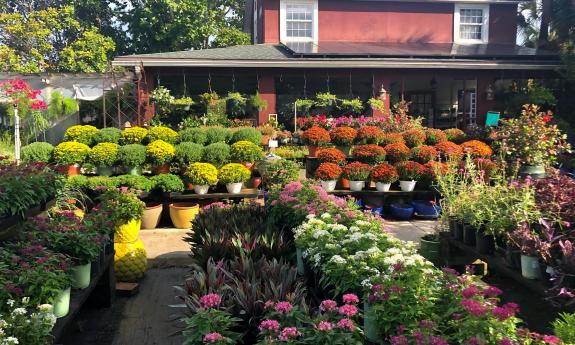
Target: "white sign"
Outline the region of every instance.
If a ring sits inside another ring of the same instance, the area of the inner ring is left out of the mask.
[[[271,148],[277,148],[278,146],[278,140],[271,140],[270,138],[268,145]]]

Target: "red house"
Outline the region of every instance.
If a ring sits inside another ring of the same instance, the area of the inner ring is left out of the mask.
[[[253,10],[252,34],[254,45],[246,46],[116,57],[114,65],[139,69],[142,65],[148,82],[144,94],[159,84],[165,85],[178,94],[193,95],[212,90],[222,94],[232,90],[248,93],[258,91],[268,103],[268,108],[258,114],[259,123],[268,121],[268,115],[279,113],[284,119],[293,116],[293,101],[298,98],[311,98],[318,92],[330,92],[345,97],[359,97],[363,100],[373,97],[385,98],[387,106],[403,98],[411,103],[411,114],[425,116],[428,126],[445,127],[456,125],[462,127],[470,123],[484,124],[487,111],[501,111],[497,98],[498,91],[507,88],[515,80],[552,77],[561,63],[555,54],[517,46],[517,0],[249,0]]]

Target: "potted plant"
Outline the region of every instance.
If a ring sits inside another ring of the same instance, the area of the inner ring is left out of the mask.
[[[142,144],[143,140],[147,137],[148,133],[147,129],[139,127],[132,127],[124,129],[121,133],[121,137],[120,141],[122,145],[137,144]]]
[[[346,155],[337,148],[323,148],[318,150],[317,155],[318,161],[322,163],[333,163],[341,166],[345,164],[346,159]]]
[[[62,142],[54,148],[53,155],[53,159],[56,164],[64,166],[67,166],[67,176],[75,176],[80,174],[80,165],[85,162],[90,150],[88,146],[82,143],[76,142]]]
[[[72,141],[84,144],[90,146],[93,144],[94,135],[99,132],[96,127],[89,125],[76,125],[68,128],[67,129],[64,135],[64,141],[68,142]]]
[[[542,275],[541,266],[539,260],[542,241],[536,233],[531,230],[529,224],[526,222],[521,222],[518,226],[509,236],[511,242],[519,248],[521,253],[521,268],[522,276],[528,279],[541,279]]]
[[[153,185],[152,190],[161,193],[165,194],[183,192],[185,188],[182,180],[179,176],[172,174],[161,174],[159,175],[151,176],[150,180]]]
[[[309,157],[316,157],[318,147],[325,146],[330,143],[331,139],[328,131],[318,126],[314,126],[304,132],[303,135],[304,144],[308,145]]]
[[[398,172],[394,166],[386,163],[381,163],[373,168],[370,176],[372,181],[376,182],[376,187],[377,191],[381,192],[385,192],[389,191],[392,183],[396,182],[399,178]]]
[[[386,156],[386,152],[383,148],[378,145],[372,144],[367,144],[365,145],[359,145],[354,147],[352,151],[352,156],[357,160],[364,163],[372,165],[377,164],[384,161]]]
[[[403,139],[408,147],[413,148],[420,146],[424,144],[426,140],[426,134],[424,130],[419,128],[415,128],[410,130],[409,130],[402,133],[402,135]]]
[[[370,166],[366,164],[358,162],[354,162],[346,165],[343,169],[342,176],[348,180],[349,180],[350,191],[361,191],[365,186],[365,182],[368,178],[370,174]]]
[[[411,156],[413,159],[415,161],[422,164],[425,164],[431,161],[435,161],[438,159],[439,153],[433,146],[421,145],[411,149]]]
[[[258,170],[262,172],[263,178],[263,182],[265,186],[270,187],[276,185],[284,185],[290,182],[296,181],[299,179],[300,165],[296,162],[290,160],[284,159],[277,159],[270,162],[262,167],[258,166]]]
[[[51,160],[54,148],[52,144],[45,142],[37,142],[29,144],[23,147],[21,153],[22,161],[28,163],[47,163]]]
[[[385,101],[382,100],[378,98],[370,98],[368,101],[368,103],[373,111],[383,112],[385,109]]]
[[[373,126],[363,126],[357,131],[356,142],[358,144],[380,144],[384,137],[384,133],[379,127]]]
[[[441,129],[431,128],[426,128],[425,130],[426,140],[426,144],[431,146],[436,145],[442,142],[447,141],[447,136]]]
[[[329,93],[331,92],[327,92],[325,93],[317,93],[314,105],[319,108],[323,108],[327,111],[328,111],[335,108],[337,104],[338,99],[336,95]]]
[[[363,113],[364,107],[363,103],[359,98],[355,98],[350,100],[346,99],[342,99],[341,102],[341,108],[349,113],[356,115],[359,115]]]
[[[434,228],[434,233],[423,235],[420,240],[420,244],[419,253],[424,257],[433,263],[437,265],[441,257],[441,244],[440,240],[441,226],[437,224]]]
[[[464,153],[469,155],[474,158],[489,158],[493,155],[493,151],[489,145],[484,142],[477,140],[472,140],[464,142],[460,145],[464,152]]]
[[[154,171],[156,174],[169,173],[170,169],[169,163],[171,162],[175,155],[175,150],[174,146],[162,140],[157,140],[152,142],[146,146],[146,154],[149,161],[154,167]]]
[[[118,144],[120,143],[121,135],[121,130],[117,128],[113,127],[106,127],[108,128],[103,128],[99,130],[96,134],[93,135],[93,141],[95,144],[104,143],[113,143]]]
[[[204,146],[208,140],[206,130],[205,128],[187,128],[182,130],[178,134],[181,142],[190,142],[195,143]]]
[[[170,104],[174,109],[179,109],[185,111],[189,111],[191,107],[194,103],[193,99],[190,97],[183,97],[179,98],[176,98],[171,101]]]
[[[411,158],[411,150],[403,143],[392,143],[383,147],[386,153],[387,160],[392,163],[396,163],[406,161]]]
[[[149,128],[146,138],[146,141],[149,143],[159,140],[172,144],[175,144],[178,140],[178,133],[170,128],[163,126],[155,126]]]
[[[314,104],[314,101],[310,99],[297,99],[295,102],[296,108],[299,113],[305,115],[309,115],[310,111]]]
[[[215,105],[219,98],[218,94],[217,93],[212,91],[213,92],[207,92],[200,95],[200,98],[202,102],[206,107],[211,105]]]
[[[240,115],[244,113],[245,111],[245,107],[247,100],[247,99],[238,92],[229,92],[226,99],[226,103],[227,111],[231,114],[237,116],[235,115]]]
[[[262,143],[264,132],[269,137],[274,133],[274,128],[268,125],[269,126],[263,126],[257,129],[252,127],[241,128],[237,130],[232,134],[230,142],[232,144],[241,141],[248,141],[253,143],[257,145],[261,145]]]
[[[185,175],[188,180],[194,185],[194,191],[198,194],[206,194],[208,191],[210,186],[216,185],[218,181],[218,172],[217,168],[213,165],[209,163],[192,163],[188,168]]]
[[[461,143],[466,140],[466,136],[465,132],[457,128],[449,128],[444,130],[447,140],[456,143]]]
[[[417,182],[425,172],[425,168],[420,164],[416,162],[412,161],[403,161],[405,162],[400,162],[395,165],[399,176],[401,190],[407,192],[412,192],[415,188]]]
[[[125,189],[108,189],[100,196],[101,208],[107,211],[110,215],[110,219],[117,227],[114,236],[114,242],[121,243],[134,242],[138,239],[139,231],[141,227],[141,221],[145,206],[145,204],[140,200],[135,192]]]
[[[231,145],[230,150],[231,159],[235,162],[242,163],[249,169],[252,169],[255,161],[262,159],[264,157],[264,153],[261,147],[253,142],[247,141],[239,141]]]
[[[282,145],[286,145],[289,144],[290,140],[291,140],[292,136],[291,132],[287,130],[283,130],[278,132],[277,133],[277,138]]]
[[[218,172],[219,182],[225,184],[227,189],[228,193],[233,194],[238,194],[242,191],[243,184],[249,180],[251,176],[251,171],[242,164],[232,163],[223,166]]]
[[[328,192],[334,191],[338,180],[341,175],[343,171],[337,164],[327,162],[325,163],[321,163],[318,168],[315,172],[315,177],[320,180],[321,185],[323,189],[324,189]]]
[[[127,144],[129,145],[121,146],[119,149],[117,157],[118,164],[123,166],[125,173],[132,175],[140,175],[142,166],[146,160],[146,147],[140,144]]]
[[[250,106],[254,109],[258,111],[262,111],[266,109],[268,105],[268,102],[262,98],[258,91],[256,94],[251,96],[250,95],[249,102]]]
[[[229,163],[231,155],[231,146],[222,142],[217,142],[204,147],[204,152],[202,161],[212,164],[217,167],[220,167],[228,163]]]
[[[111,176],[113,173],[113,167],[117,160],[117,158],[120,147],[118,144],[110,143],[100,143],[93,147],[88,156],[90,162],[96,166],[97,170],[97,174],[101,176]]]
[[[201,161],[203,157],[204,149],[202,145],[190,142],[182,142],[175,146],[175,160],[178,164],[182,172],[183,173],[189,164]]]
[[[448,141],[443,141],[433,146],[438,152],[441,158],[445,161],[461,161],[464,155],[463,150],[460,146],[452,142]]]
[[[334,128],[330,133],[331,140],[344,154],[349,155],[351,147],[356,139],[357,134],[357,130],[351,127],[347,126],[342,126]]]

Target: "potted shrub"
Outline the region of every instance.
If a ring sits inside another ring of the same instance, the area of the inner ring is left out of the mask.
[[[370,175],[372,181],[376,182],[376,187],[377,191],[381,192],[385,192],[389,191],[392,183],[396,182],[399,178],[398,172],[394,166],[386,163],[381,163],[373,168]]]
[[[141,175],[141,169],[146,160],[146,147],[140,144],[128,144],[120,147],[118,152],[117,159],[118,163],[123,167],[126,174],[135,175]]]
[[[147,137],[148,133],[147,129],[139,127],[133,127],[124,129],[121,133],[121,140],[120,140],[122,145],[137,144],[142,144],[143,140]]]
[[[458,145],[452,142],[448,141],[442,141],[434,146],[444,161],[459,161],[464,157],[463,149]]]
[[[353,191],[361,191],[365,186],[365,182],[368,178],[370,174],[370,166],[366,164],[358,162],[354,162],[344,166],[342,174],[349,182],[350,190]]]
[[[474,158],[488,158],[493,155],[493,151],[490,146],[483,142],[478,140],[471,140],[465,142],[460,145],[464,153],[469,155]]]
[[[217,167],[220,167],[226,164],[230,161],[231,149],[229,145],[222,142],[217,142],[204,147],[203,162],[206,162],[212,164]]]
[[[406,143],[401,133],[391,132],[393,133],[384,133],[381,140],[379,144],[382,146],[385,146],[391,144],[403,144],[405,145]]]
[[[242,191],[243,184],[249,180],[251,176],[251,171],[242,164],[234,163],[230,163],[225,165],[219,170],[218,174],[219,182],[224,183],[229,194],[238,194]]]
[[[227,111],[231,114],[235,116],[244,114],[245,110],[245,104],[246,106],[247,99],[238,92],[229,92],[226,99],[226,105]]]
[[[436,145],[442,142],[447,141],[447,136],[441,129],[431,128],[426,128],[425,131],[426,136],[426,140],[425,142],[426,144],[431,146]]]
[[[346,159],[346,155],[338,149],[336,148],[324,148],[318,150],[317,155],[318,160],[322,163],[333,163],[338,165],[342,165],[345,164]]]
[[[152,142],[146,146],[146,152],[147,158],[154,168],[154,173],[158,174],[169,173],[170,171],[170,163],[175,155],[175,150],[174,146],[162,140],[157,140]]]
[[[308,145],[309,157],[316,157],[318,147],[325,146],[330,143],[331,139],[328,131],[323,128],[316,126],[314,126],[304,132],[303,135],[304,144]]]
[[[190,142],[182,142],[175,146],[175,160],[178,164],[183,173],[189,164],[201,161],[203,157],[204,149],[202,145]]]
[[[337,102],[338,100],[336,95],[329,93],[331,92],[327,92],[325,93],[317,93],[314,105],[319,108],[322,108],[328,112],[333,109],[337,106]]]
[[[68,128],[67,129],[64,135],[64,141],[68,142],[69,141],[73,141],[84,144],[90,146],[94,143],[94,135],[99,131],[96,127],[89,125],[76,125]]]
[[[358,98],[355,98],[350,100],[346,99],[342,99],[341,102],[341,109],[351,114],[358,115],[362,114],[364,109],[364,105],[362,101]]]
[[[426,134],[424,130],[419,128],[415,128],[404,132],[402,134],[403,139],[408,147],[413,148],[420,146],[424,144],[426,139]]]
[[[409,160],[411,157],[411,150],[403,143],[392,143],[385,146],[384,149],[386,153],[387,160],[392,163],[396,163]]]
[[[114,178],[115,186],[119,188],[124,187],[135,190],[136,191],[149,192],[154,188],[154,183],[148,177],[135,175],[121,175]]]
[[[264,156],[264,151],[259,145],[249,141],[239,141],[231,145],[230,150],[231,159],[235,162],[242,163],[249,169],[252,169],[255,161],[262,159]]]
[[[365,145],[359,145],[354,147],[352,151],[352,155],[356,160],[364,163],[374,165],[372,164],[377,164],[384,161],[386,156],[386,152],[383,148],[378,145],[372,144]]]
[[[113,173],[113,167],[117,160],[117,158],[120,147],[118,144],[110,143],[100,143],[93,147],[88,156],[91,163],[95,165],[97,169],[97,174],[101,176],[111,176]]]
[[[299,178],[300,165],[298,163],[291,160],[283,159],[277,159],[262,167],[258,166],[258,170],[262,172],[263,178],[263,182],[268,188],[275,185],[284,185],[290,182],[297,181]]]
[[[149,143],[159,140],[172,144],[175,144],[178,140],[178,133],[170,128],[162,126],[155,126],[149,128],[146,138],[146,141]]]
[[[514,231],[510,233],[509,238],[512,243],[520,249],[521,255],[521,268],[522,276],[528,279],[541,279],[542,275],[542,271],[539,259],[541,254],[540,254],[542,247],[542,242],[538,234],[531,230],[529,224],[526,222],[522,222]]]
[[[253,143],[257,145],[261,145],[263,136],[261,132],[257,129],[252,127],[245,127],[247,128],[242,128],[235,131],[232,135],[230,142],[231,144],[241,141],[248,141]],[[273,127],[269,126],[271,127],[273,131]]]
[[[101,195],[101,207],[107,211],[110,215],[110,220],[112,220],[117,227],[114,236],[114,242],[119,243],[132,243],[137,241],[141,225],[141,221],[144,211],[145,205],[138,197],[136,193],[127,189],[109,189]]]
[[[358,144],[379,144],[383,141],[384,133],[379,127],[373,126],[363,126],[357,131],[356,142]]]
[[[425,164],[430,161],[436,161],[439,157],[439,152],[432,146],[425,145],[421,145],[411,149],[411,156],[413,159],[415,161],[422,164]]]
[[[205,130],[206,138],[206,144],[211,145],[209,144],[218,143],[227,143],[231,138],[232,134],[230,130],[226,128],[220,127],[209,127]]]
[[[54,148],[53,155],[53,160],[57,165],[67,166],[67,176],[75,176],[80,174],[80,165],[84,163],[91,149],[86,145],[82,143],[76,142],[62,142]]]
[[[201,102],[207,107],[207,106],[211,105],[215,105],[219,98],[218,94],[217,93],[212,91],[213,92],[207,92],[200,95]]]
[[[218,181],[218,172],[217,168],[213,165],[209,163],[192,163],[188,168],[185,175],[188,180],[194,185],[194,191],[198,194],[206,194],[208,191],[210,186],[216,185]]]
[[[118,144],[120,143],[121,135],[121,130],[117,128],[113,127],[109,127],[107,128],[103,128],[93,135],[93,141],[95,144],[104,143],[113,143]]]
[[[331,142],[336,145],[338,149],[342,151],[344,154],[349,155],[351,147],[356,139],[357,134],[357,130],[351,127],[347,126],[341,126],[333,129],[330,133]]]
[[[324,189],[328,192],[334,191],[338,180],[341,175],[343,171],[337,164],[327,162],[325,163],[321,163],[318,168],[315,172],[315,177],[320,180],[321,185],[323,189]]]
[[[184,184],[182,180],[179,176],[172,174],[162,174],[153,176],[149,179],[153,185],[152,190],[165,194],[183,192],[185,188]]]
[[[445,136],[446,134],[447,141],[449,141],[460,144],[461,143],[466,140],[466,136],[465,132],[457,128],[450,128],[444,130]]]
[[[22,161],[28,163],[47,163],[51,160],[54,148],[52,144],[45,142],[36,142],[22,147],[21,153]]]
[[[195,143],[201,145],[205,145],[208,139],[207,137],[206,130],[203,128],[188,128],[182,130],[178,133],[181,142],[190,142]]]
[[[416,162],[412,161],[407,161],[403,162],[400,162],[395,165],[399,176],[401,190],[407,192],[412,192],[415,188],[417,181],[422,177],[425,172],[424,166]]]

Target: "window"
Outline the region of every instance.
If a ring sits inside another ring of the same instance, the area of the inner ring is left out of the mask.
[[[487,43],[489,34],[488,30],[489,26],[489,5],[461,5],[455,4],[454,25],[454,41],[457,43]]]
[[[280,13],[280,19],[281,41],[286,42],[300,41],[309,42],[317,42],[317,18],[318,14],[317,9],[317,0],[286,0],[281,2]]]

